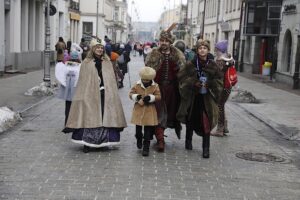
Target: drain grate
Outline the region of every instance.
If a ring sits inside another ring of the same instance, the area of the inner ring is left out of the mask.
[[[238,152],[240,153],[236,153],[236,157],[240,158],[241,159],[252,161],[261,162],[276,162],[283,163],[287,161],[287,159],[281,157],[275,156],[271,154],[261,153],[243,152]]]

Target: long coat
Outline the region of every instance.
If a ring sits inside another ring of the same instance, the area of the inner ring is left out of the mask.
[[[129,94],[130,99],[134,100],[135,102],[132,115],[131,123],[142,126],[153,126],[158,125],[158,121],[156,108],[154,102],[160,101],[161,97],[159,87],[157,83],[153,82],[151,86],[145,88],[140,80],[133,86]],[[136,96],[140,94],[143,97],[148,95],[152,96],[152,102],[148,105],[140,105],[136,100]]]
[[[199,81],[197,77],[196,65],[192,62],[189,61],[184,68],[181,69],[178,74],[179,84],[179,88],[181,99],[180,107],[177,113],[177,119],[183,123],[187,123],[191,116],[192,107],[194,103],[195,95],[199,92],[199,88],[195,87],[195,83]],[[208,93],[204,95],[204,101],[205,107],[208,117],[211,129],[212,129],[216,126],[218,118],[218,106],[217,104],[219,100],[221,92],[223,88],[223,83],[222,74],[220,70],[214,61],[210,60],[206,67],[202,68],[203,71],[207,77]]]
[[[120,98],[118,92],[117,84],[115,80],[115,76],[113,68],[109,58],[105,56],[102,62],[102,70],[103,80],[100,80],[95,64],[94,59],[88,56],[81,65],[80,73],[78,82],[74,97],[72,103],[66,127],[73,128],[91,128],[102,127],[119,128],[123,128],[127,126]],[[99,89],[100,81],[104,81],[105,91],[104,114],[102,119],[100,91]]]
[[[63,61],[64,59],[64,51],[66,47],[65,43],[61,42],[57,42],[55,46],[57,53],[57,60],[59,61]]]

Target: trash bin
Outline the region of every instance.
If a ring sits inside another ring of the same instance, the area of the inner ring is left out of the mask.
[[[270,75],[272,64],[272,63],[267,61],[263,64],[263,68],[262,75],[266,75],[266,76]]]

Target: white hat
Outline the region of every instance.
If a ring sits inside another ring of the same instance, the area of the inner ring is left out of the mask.
[[[120,48],[124,49],[125,48],[124,44],[120,44]]]
[[[92,39],[90,42],[90,48],[95,47],[93,46],[98,45],[105,46],[105,42],[103,40],[99,39],[98,40],[96,39]]]
[[[142,68],[139,73],[140,78],[144,80],[152,80],[154,79],[156,75],[156,71],[153,68],[145,66],[145,67]]]

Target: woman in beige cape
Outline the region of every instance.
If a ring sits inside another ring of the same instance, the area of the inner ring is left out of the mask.
[[[109,58],[105,53],[104,49],[104,45],[102,41],[93,39],[90,45],[90,51],[81,66],[79,78],[75,94],[72,103],[66,127],[74,130],[72,137],[73,142],[84,145],[83,152],[88,152],[90,147],[99,148],[101,147],[118,145],[120,142],[120,132],[127,126],[120,98],[118,94],[118,89],[112,64]]]

